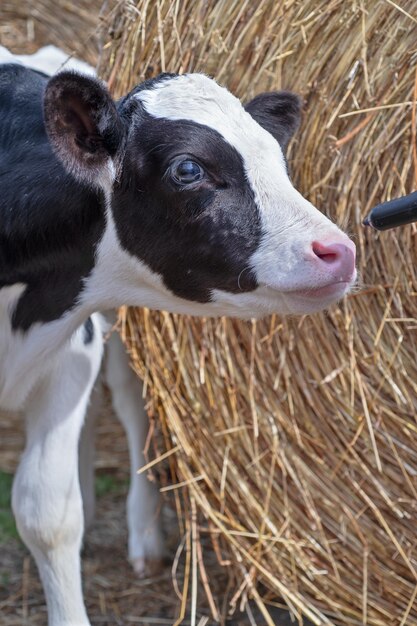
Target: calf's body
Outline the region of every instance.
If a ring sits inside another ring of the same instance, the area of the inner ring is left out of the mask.
[[[245,107],[225,89],[203,75],[164,75],[137,87],[115,104],[102,83],[89,76],[64,71],[51,78],[6,59],[0,67],[0,390],[0,407],[26,413],[27,443],[14,483],[13,506],[21,535],[35,557],[45,589],[50,626],[88,626],[88,620],[82,599],[79,554],[83,526],[82,503],[77,467],[79,435],[102,356],[102,335],[99,311],[127,304],[205,315],[261,316],[270,312],[301,313],[322,309],[346,293],[355,280],[354,247],[350,240],[291,186],[284,157],[285,147],[298,123],[299,99],[286,92],[259,95]]]

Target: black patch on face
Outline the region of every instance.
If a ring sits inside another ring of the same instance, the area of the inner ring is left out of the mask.
[[[155,118],[147,114],[136,99],[136,119],[128,144],[123,167],[123,175],[119,185],[115,187],[112,208],[119,238],[123,247],[162,277],[166,287],[179,297],[198,302],[210,302],[212,290],[218,289],[233,293],[252,291],[257,287],[255,275],[247,263],[259,245],[261,234],[260,216],[254,198],[253,192],[246,178],[242,159],[238,152],[224,140],[218,132],[206,126],[186,120],[175,121]],[[173,182],[169,174],[169,165],[182,154],[204,167],[205,178],[194,185],[180,187]],[[125,103],[131,110],[135,103]]]
[[[94,337],[94,326],[91,318],[90,316],[84,324],[83,329],[83,342],[85,346],[89,345],[93,341]]]
[[[89,189],[69,175],[55,156],[48,142],[42,117],[42,99],[47,79],[38,73],[18,65],[0,65],[0,288],[22,282],[27,286],[16,306],[12,320],[13,328],[27,330],[34,322],[49,322],[58,318],[75,305],[85,279],[94,267],[94,249],[104,230],[104,201],[101,193]]]

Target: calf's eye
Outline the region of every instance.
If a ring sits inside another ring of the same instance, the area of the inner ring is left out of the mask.
[[[187,159],[174,163],[171,169],[171,175],[174,181],[179,184],[186,185],[194,183],[199,181],[203,178],[204,174],[204,170],[199,164],[194,161]]]

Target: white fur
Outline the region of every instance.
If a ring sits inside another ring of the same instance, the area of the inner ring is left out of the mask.
[[[26,447],[16,474],[13,489],[13,508],[20,534],[36,560],[44,588],[48,607],[48,622],[50,626],[88,626],[89,622],[86,614],[82,597],[79,554],[83,530],[82,502],[78,478],[78,441],[89,397],[100,366],[102,351],[102,342],[99,319],[94,316],[95,338],[91,344],[84,346],[82,328],[74,334],[69,345],[55,365],[45,376],[41,369],[37,386],[30,395],[26,413],[27,433]]]
[[[40,377],[53,371],[67,349],[69,340],[73,334],[86,318],[85,313],[78,308],[56,320],[47,324],[35,323],[25,334],[19,331],[12,332],[10,321],[0,324],[0,346],[2,358],[0,365],[0,407],[12,411],[21,410],[27,402],[28,394],[36,385]],[[4,306],[4,293],[4,287],[0,292],[0,311]]]
[[[143,466],[146,461],[143,452],[145,446],[148,427],[148,419],[143,403],[142,386],[129,364],[125,349],[116,333],[113,333],[108,342],[104,370],[105,380],[111,392],[112,403],[116,414],[125,428],[130,454],[130,485],[127,503],[127,516],[129,535],[128,539],[129,557],[137,573],[144,573],[148,559],[157,561],[163,556],[163,544],[160,525],[160,517],[158,511],[159,495],[156,486],[147,479],[146,474],[137,474],[137,469]]]

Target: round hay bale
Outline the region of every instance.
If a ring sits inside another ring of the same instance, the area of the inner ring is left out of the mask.
[[[295,184],[314,204],[350,230],[358,246],[361,287],[328,313],[295,319],[272,318],[256,322],[202,319],[138,310],[124,312],[123,327],[136,369],[146,382],[151,413],[160,417],[190,552],[184,590],[196,604],[195,576],[206,577],[197,547],[200,534],[210,531],[217,554],[233,572],[236,590],[231,609],[250,596],[263,608],[267,623],[272,624],[264,604],[279,595],[301,620],[306,615],[315,624],[417,625],[417,478],[416,367],[417,287],[414,226],[381,234],[363,228],[360,221],[374,203],[412,191],[417,181],[415,128],[417,11],[414,0],[353,2],[318,0],[278,2],[272,0],[165,3],[140,0],[119,5],[103,65],[116,94],[158,71],[203,71],[214,76],[243,99],[263,90],[283,88],[299,92],[305,101],[303,126],[292,145],[290,164]]]

